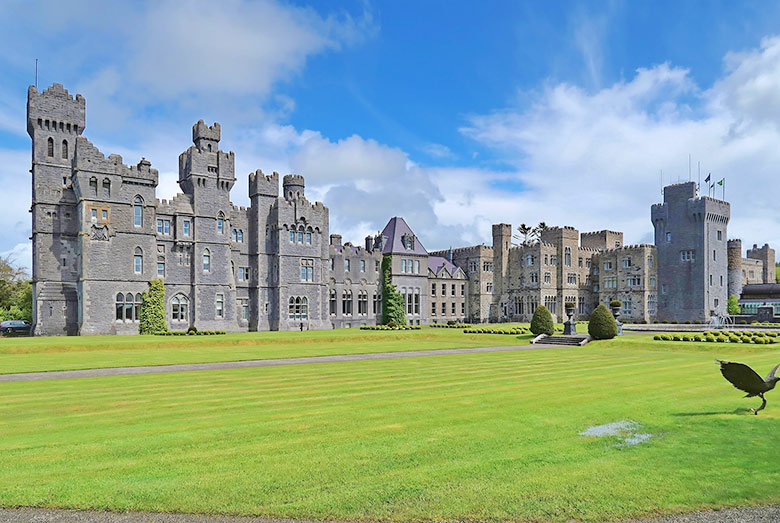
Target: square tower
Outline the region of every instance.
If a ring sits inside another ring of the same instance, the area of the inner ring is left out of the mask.
[[[698,196],[695,182],[687,182],[664,187],[664,203],[652,205],[651,216],[655,231],[655,242],[658,260],[658,277],[659,289],[657,318],[661,321],[706,321],[714,314],[726,314],[728,291],[728,260],[727,227],[730,217],[730,206],[728,202],[709,197]]]

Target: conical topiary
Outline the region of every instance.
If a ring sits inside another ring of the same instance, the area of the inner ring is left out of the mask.
[[[545,306],[539,305],[536,309],[533,315],[530,327],[531,332],[536,335],[544,334],[553,335],[554,331],[554,325],[551,313]]]
[[[617,334],[617,323],[611,311],[604,305],[600,303],[593,312],[590,317],[588,328],[588,332],[593,339],[609,339],[614,338]]]

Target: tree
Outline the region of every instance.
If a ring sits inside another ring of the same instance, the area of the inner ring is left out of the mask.
[[[151,334],[168,331],[167,327],[164,296],[165,296],[164,283],[162,279],[156,279],[149,282],[149,290],[142,293],[142,302],[140,308],[140,313],[139,334]]]
[[[599,304],[590,316],[588,327],[588,332],[592,338],[597,340],[614,338],[617,334],[617,322],[609,309],[603,304]]]
[[[391,261],[392,259],[390,255],[384,255],[382,262],[383,283],[382,290],[382,323],[388,326],[391,322],[397,326],[406,324],[406,314],[405,314],[403,297],[391,281]]]
[[[729,315],[736,315],[741,313],[741,309],[738,303],[738,297],[732,294],[728,297],[727,306],[727,311]]]
[[[11,257],[0,257],[0,321],[9,320],[21,320],[32,321],[32,286],[25,269],[15,265]]]
[[[533,227],[529,226],[524,223],[517,227],[518,232],[523,236],[523,245],[527,244],[529,236],[533,233],[534,229]]]
[[[531,322],[530,327],[531,332],[536,335],[544,334],[553,335],[554,331],[554,325],[551,313],[544,305],[539,305],[534,312]]]
[[[541,241],[542,233],[550,228],[544,223],[546,222],[540,222],[537,226],[533,228],[532,233],[535,239],[539,241]]]

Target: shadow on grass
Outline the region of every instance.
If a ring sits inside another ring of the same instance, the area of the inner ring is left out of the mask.
[[[673,413],[672,416],[679,417],[685,417],[708,416],[720,415],[729,414],[742,414],[740,415],[748,414],[753,415],[753,412],[748,408],[738,408],[731,411],[720,411],[698,412],[677,413]]]

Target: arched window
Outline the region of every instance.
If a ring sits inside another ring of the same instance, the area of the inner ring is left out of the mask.
[[[220,235],[224,233],[224,214],[221,212],[219,212],[217,218],[217,231]]]
[[[307,244],[311,244],[312,234],[312,229],[310,226],[306,231],[306,242]]]
[[[137,321],[141,320],[140,319],[140,306],[142,302],[142,296],[139,292],[135,295],[134,310],[134,319]]]
[[[186,296],[182,295],[177,295],[171,300],[172,314],[172,320],[179,322],[179,321],[183,322],[188,320],[188,306],[189,302]]]
[[[571,248],[566,246],[565,251],[564,260],[565,266],[571,266]]]
[[[105,198],[110,198],[110,189],[111,183],[109,179],[108,178],[104,178],[102,185],[103,192],[102,197]]]
[[[62,148],[61,155],[63,159],[68,159],[69,153],[68,147],[68,143],[65,139],[62,142]]]
[[[299,243],[303,243],[303,240],[304,230],[303,226],[300,226],[297,235],[297,242]]]
[[[53,138],[49,137],[47,143],[47,154],[50,158],[54,156],[54,143]]]
[[[118,321],[122,321],[124,318],[124,293],[118,293],[116,297],[116,305],[115,319]]]
[[[242,243],[243,243],[243,232],[242,230],[238,230],[237,233],[237,242]]]
[[[304,320],[308,319],[308,301],[306,297],[290,297],[288,303],[288,315],[289,319],[300,320]]]
[[[212,146],[213,145],[209,144],[207,146],[208,151],[211,152],[212,150]]]
[[[307,297],[303,297],[302,299],[301,297],[301,302],[300,309],[301,319],[305,320],[308,319],[308,302]]]
[[[206,272],[210,271],[210,268],[211,258],[209,249],[205,249],[203,252],[202,260],[203,264],[203,271],[207,271]]]
[[[135,309],[134,306],[134,301],[132,293],[127,293],[125,297],[125,321],[133,321],[134,318],[133,313]]]
[[[96,198],[97,196],[97,178],[93,177],[89,179],[89,182],[90,194],[88,195]]]
[[[342,311],[343,315],[352,315],[353,309],[353,295],[351,290],[345,290],[342,295]]]
[[[330,290],[329,301],[329,314],[332,315],[336,315],[336,291],[332,289]]]
[[[133,208],[134,224],[135,227],[143,227],[143,200],[140,196],[136,196],[134,200]]]
[[[233,229],[231,234],[232,240],[233,242],[237,242],[237,230],[235,229]]]
[[[141,247],[136,247],[134,253],[134,272],[137,274],[141,274],[143,271],[143,253]]]

